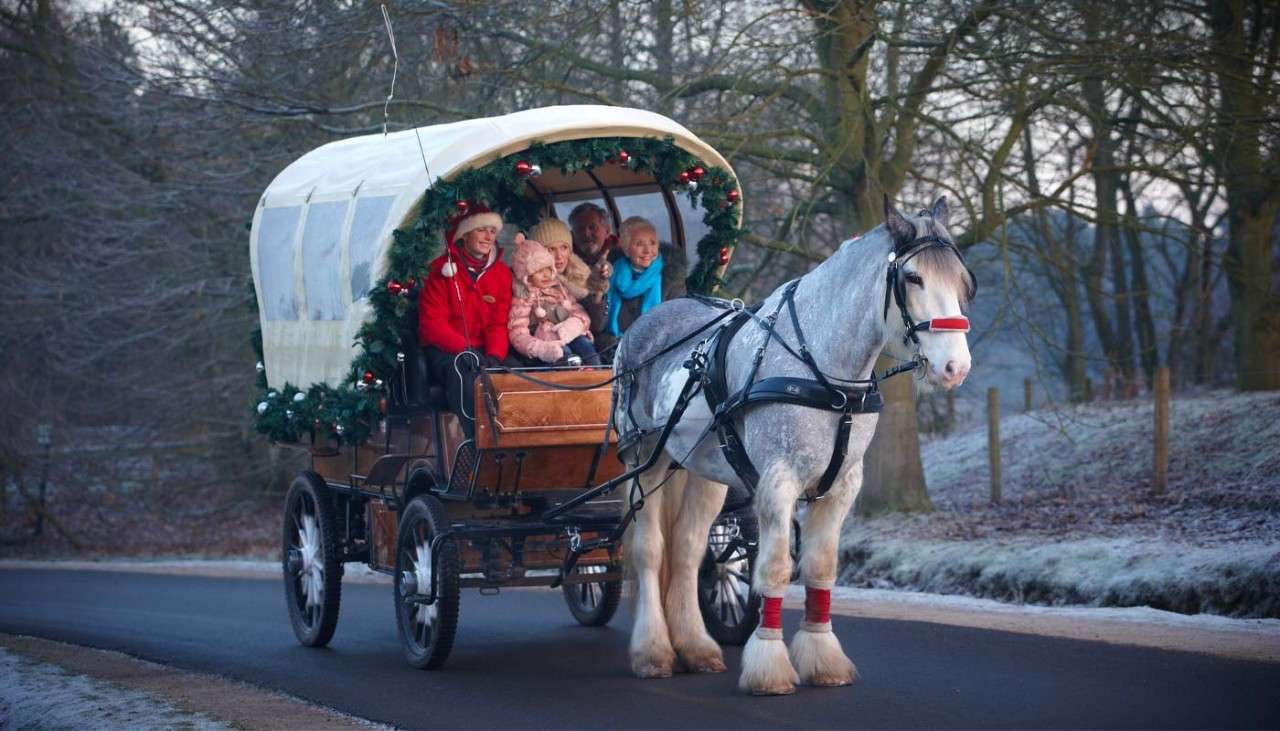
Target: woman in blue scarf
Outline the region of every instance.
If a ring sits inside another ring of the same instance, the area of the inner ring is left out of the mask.
[[[620,336],[636,319],[662,302],[664,259],[660,252],[656,227],[644,217],[632,216],[622,223],[620,245],[626,260],[616,262],[608,290],[609,332],[615,336]]]

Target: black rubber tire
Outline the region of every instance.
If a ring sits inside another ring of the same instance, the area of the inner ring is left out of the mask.
[[[449,524],[443,504],[435,496],[419,495],[410,501],[403,513],[398,527],[393,595],[398,632],[405,658],[415,668],[433,670],[442,666],[452,650],[458,623],[460,596],[460,558],[457,542],[448,537],[438,545],[439,557],[434,561],[438,594],[433,604],[428,606],[405,601],[403,591],[404,572],[413,570],[417,575],[418,546],[429,547],[434,539],[448,530]],[[431,590],[425,585],[419,587],[419,594],[426,594]]]
[[[341,598],[341,584],[344,568],[340,558],[334,497],[324,480],[314,472],[304,472],[294,479],[286,496],[282,530],[282,569],[288,613],[294,633],[301,644],[310,647],[322,647],[328,644],[336,630]],[[308,582],[313,593],[318,589],[318,595],[308,604]],[[295,550],[299,552],[292,571],[290,553]],[[303,553],[309,554],[303,561]]]
[[[717,565],[717,559],[729,544],[727,532],[729,521],[723,516],[713,524],[709,534],[708,547],[699,571],[698,584],[698,602],[708,633],[721,644],[739,646],[745,644],[759,623],[762,598],[751,589],[751,579],[756,557],[758,530],[754,517],[739,517],[738,522],[741,537],[747,544],[736,548],[723,566]]]
[[[623,587],[621,580],[573,584],[562,584],[562,589],[566,603],[571,613],[578,622],[584,626],[597,627],[605,626],[612,619],[620,605]],[[581,574],[606,570],[610,567],[598,566],[577,566],[574,573]]]

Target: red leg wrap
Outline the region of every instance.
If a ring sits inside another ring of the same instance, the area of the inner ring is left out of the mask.
[[[781,629],[781,621],[782,601],[782,597],[763,597],[763,603],[761,621],[760,627],[766,629]]]
[[[820,624],[830,622],[830,613],[831,591],[827,589],[822,589],[810,587],[806,587],[805,616],[805,621],[812,624]]]

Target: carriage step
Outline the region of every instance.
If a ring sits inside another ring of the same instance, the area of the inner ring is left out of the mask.
[[[469,496],[474,486],[477,472],[478,452],[473,441],[467,440],[459,445],[456,451],[446,494],[450,496],[462,497]]]

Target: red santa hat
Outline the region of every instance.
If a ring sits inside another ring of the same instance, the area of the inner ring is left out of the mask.
[[[468,209],[467,213],[459,215],[450,220],[450,225],[446,232],[446,243],[451,246],[460,238],[467,233],[478,228],[489,226],[501,231],[503,225],[503,221],[500,215],[482,204],[473,204]]]

